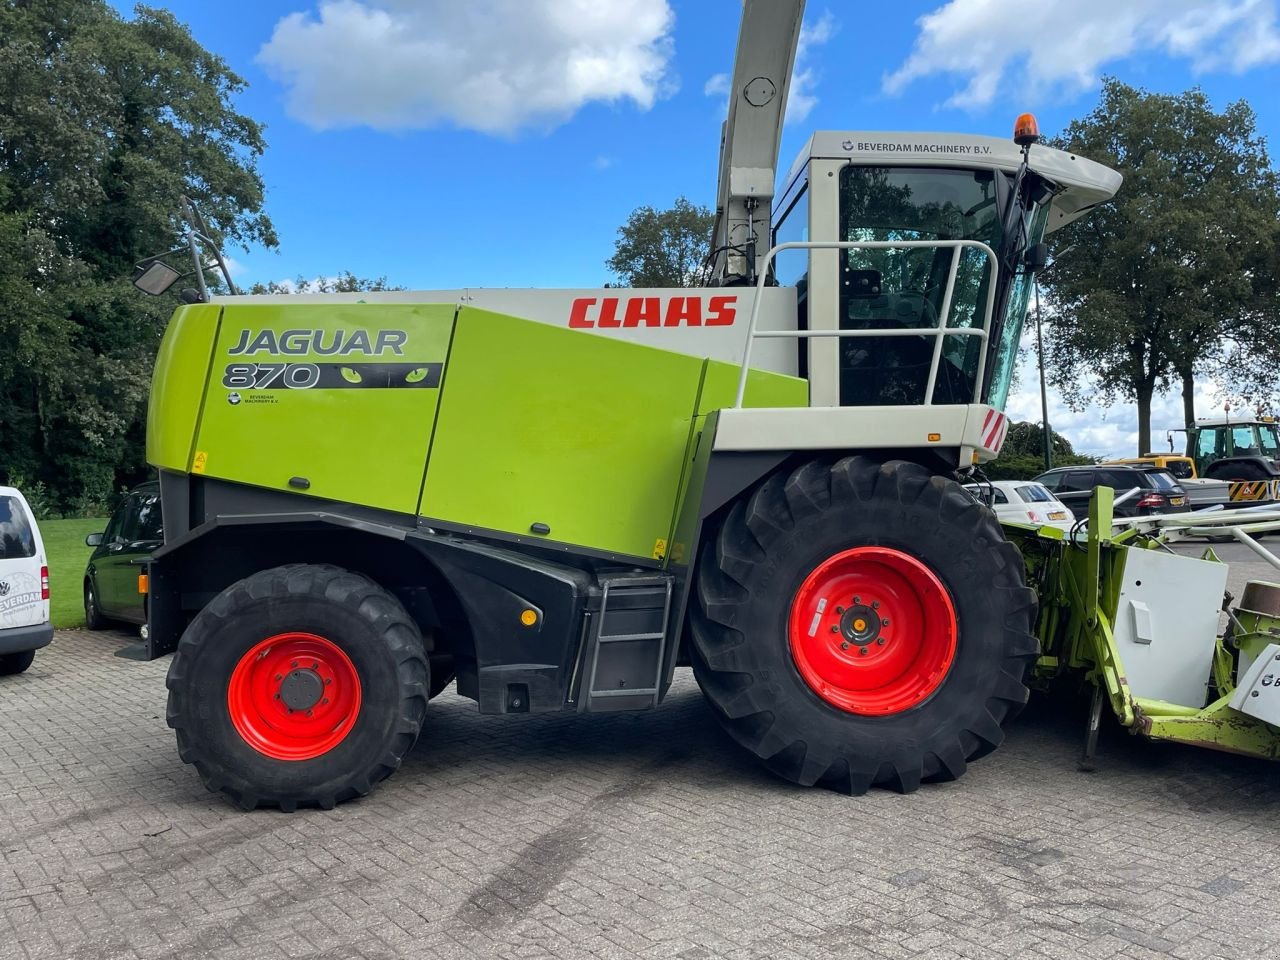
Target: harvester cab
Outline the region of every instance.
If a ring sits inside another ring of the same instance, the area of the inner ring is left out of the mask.
[[[426,702],[452,683],[484,713],[641,711],[658,707],[686,664],[729,734],[783,778],[858,793],[878,784],[909,792],[923,781],[954,779],[1003,741],[1003,724],[1028,698],[1028,684],[1075,676],[1092,684],[1134,732],[1274,757],[1280,734],[1264,716],[1230,704],[1268,647],[1215,637],[1225,575],[1219,564],[1145,548],[1185,534],[1183,528],[1112,524],[1106,487],[1096,496],[1086,538],[1002,525],[957,481],[1002,449],[1005,406],[1034,270],[1045,262],[1044,237],[1114,195],[1120,175],[1084,158],[1037,144],[1032,118],[1019,118],[1014,140],[953,134],[816,132],[782,179],[775,162],[804,3],[746,0],[723,138],[708,287],[673,289],[466,289],[268,297],[210,295],[175,311],[157,358],[149,411],[148,460],[159,469],[166,539],[148,571],[150,652],[173,652],[168,713],[184,760],[243,806],[329,805],[369,792],[430,729]],[[1226,512],[1182,522],[1219,535],[1235,521]],[[1253,516],[1239,538],[1278,520]]]
[[[1274,416],[1263,414],[1260,408],[1255,414],[1231,417],[1229,406],[1223,416],[1198,419],[1192,428],[1168,431],[1170,449],[1174,449],[1174,433],[1186,433],[1186,456],[1194,460],[1197,477],[1228,482],[1228,502],[1241,505],[1256,505],[1280,502],[1280,428]]]

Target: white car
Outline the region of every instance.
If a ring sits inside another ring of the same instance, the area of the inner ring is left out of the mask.
[[[1057,498],[1049,489],[1039,482],[1002,480],[984,484],[971,483],[964,486],[977,499],[993,509],[999,519],[1019,523],[1055,527],[1069,533],[1076,521],[1071,510]]]
[[[36,650],[49,644],[54,636],[50,616],[48,566],[41,535],[28,503],[16,488],[0,486],[0,675],[21,673],[31,665]]]

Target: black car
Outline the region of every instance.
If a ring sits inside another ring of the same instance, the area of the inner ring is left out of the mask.
[[[1081,465],[1055,468],[1034,478],[1047,487],[1081,519],[1086,518],[1095,487],[1103,486],[1113,488],[1117,501],[1136,487],[1137,492],[1115,506],[1114,515],[1120,517],[1146,516],[1185,512],[1190,509],[1189,497],[1173,476],[1164,468],[1108,464],[1104,465]]]
[[[84,601],[86,624],[89,630],[103,629],[118,621],[142,625],[146,620],[145,597],[139,590],[139,575],[145,573],[145,564],[152,552],[162,544],[163,540],[159,484],[153,482],[143,484],[130,491],[111,518],[104,532],[86,536],[86,544],[95,548],[89,559],[84,578]]]

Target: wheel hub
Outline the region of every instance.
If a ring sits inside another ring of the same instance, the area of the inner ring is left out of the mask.
[[[325,683],[316,671],[309,669],[296,669],[287,674],[281,683],[279,692],[282,700],[288,709],[297,710],[306,710],[312,708],[321,701]]]
[[[877,610],[868,605],[858,604],[846,610],[841,616],[839,623],[840,633],[846,637],[849,643],[865,647],[877,642],[881,631],[881,619]]]
[[[945,679],[955,655],[958,629],[952,601],[944,585],[926,564],[905,552],[883,547],[858,547],[838,553],[819,564],[802,583],[793,600],[788,626],[791,654],[801,678],[822,700],[846,712],[874,716],[895,714],[915,707],[930,697]]]

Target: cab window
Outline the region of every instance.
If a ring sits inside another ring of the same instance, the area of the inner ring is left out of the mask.
[[[1234,427],[1231,433],[1234,456],[1258,456],[1261,452],[1257,442],[1253,425]]]
[[[11,496],[0,496],[0,560],[9,560],[31,558],[36,552],[34,534],[25,509],[21,502]]]

